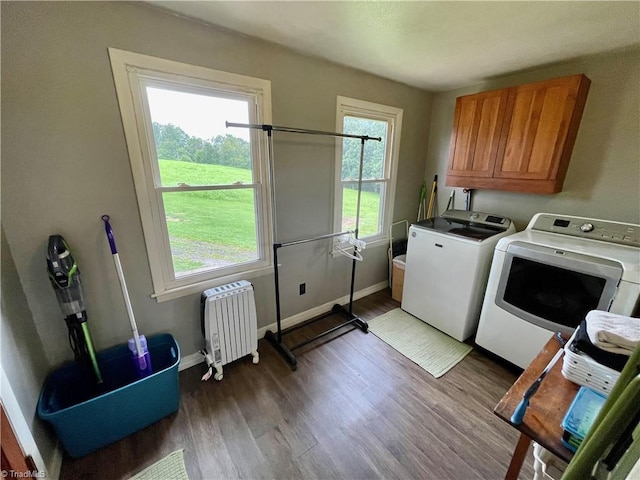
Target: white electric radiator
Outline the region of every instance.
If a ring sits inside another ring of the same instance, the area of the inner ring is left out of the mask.
[[[202,351],[209,368],[208,372],[203,376],[203,380],[208,380],[215,369],[214,378],[219,381],[223,378],[222,366],[249,354],[253,355],[253,364],[259,363],[259,355],[257,351],[257,319],[253,287],[251,283],[246,280],[242,280],[203,291],[202,297],[202,329],[205,340],[206,350]]]

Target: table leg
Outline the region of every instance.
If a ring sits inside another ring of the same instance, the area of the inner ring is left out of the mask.
[[[517,480],[526,455],[531,444],[531,438],[522,433],[521,434],[512,456],[511,461],[505,476],[505,480]]]

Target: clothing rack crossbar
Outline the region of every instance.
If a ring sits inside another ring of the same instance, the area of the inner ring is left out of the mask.
[[[333,233],[319,236],[311,238],[304,239],[282,243],[277,244],[279,248],[306,243],[313,242],[319,240],[331,238],[350,234],[354,234],[354,231],[344,231],[346,232]]]
[[[363,140],[367,140],[382,141],[381,137],[372,137],[364,135],[358,135],[341,133],[297,128],[278,126],[266,124],[246,124],[242,123],[224,122],[227,128],[231,127],[257,129],[269,132],[272,131],[280,131],[284,132],[317,135],[351,138],[355,138]]]
[[[266,132],[268,137],[268,156],[271,187],[273,230],[274,242],[277,238],[277,229],[275,213],[275,181],[273,155],[273,131],[360,139],[360,158],[355,230],[328,234],[300,240],[273,244],[274,275],[277,333],[266,330],[265,338],[283,357],[289,364],[294,371],[297,367],[297,360],[293,350],[300,348],[328,335],[348,325],[355,325],[364,332],[368,333],[368,323],[353,314],[353,303],[355,280],[356,258],[352,260],[349,300],[348,309],[336,303],[330,311],[289,328],[283,332],[282,327],[278,259],[278,252],[280,248],[341,236],[347,234],[354,234],[356,239],[358,238],[359,221],[363,170],[364,148],[365,141],[381,141],[381,137],[372,137],[365,135],[357,135],[269,125],[265,124],[247,124],[226,122],[226,128],[232,127],[258,129]],[[348,318],[345,322],[332,327],[309,339],[290,347],[284,343],[283,336],[301,328],[305,327],[334,314],[340,314]],[[354,246],[354,256],[358,247]]]

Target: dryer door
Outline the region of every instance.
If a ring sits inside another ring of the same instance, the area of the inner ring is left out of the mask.
[[[596,309],[608,311],[622,276],[623,268],[620,263],[605,259],[516,241],[508,246],[497,292],[495,302],[498,306],[524,320],[551,331],[561,331],[570,335],[590,311]]]

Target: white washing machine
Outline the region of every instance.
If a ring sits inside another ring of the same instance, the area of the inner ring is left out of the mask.
[[[500,240],[496,246],[475,342],[480,346],[522,368],[526,368],[556,330],[571,334],[590,310],[602,310],[628,316],[637,315],[640,298],[640,225],[563,215],[539,213],[532,218],[525,230]]]
[[[494,248],[499,239],[516,231],[511,220],[497,215],[463,210],[448,210],[442,216],[416,223],[410,227],[401,308],[407,312],[458,340],[462,341],[474,334],[478,321]]]

